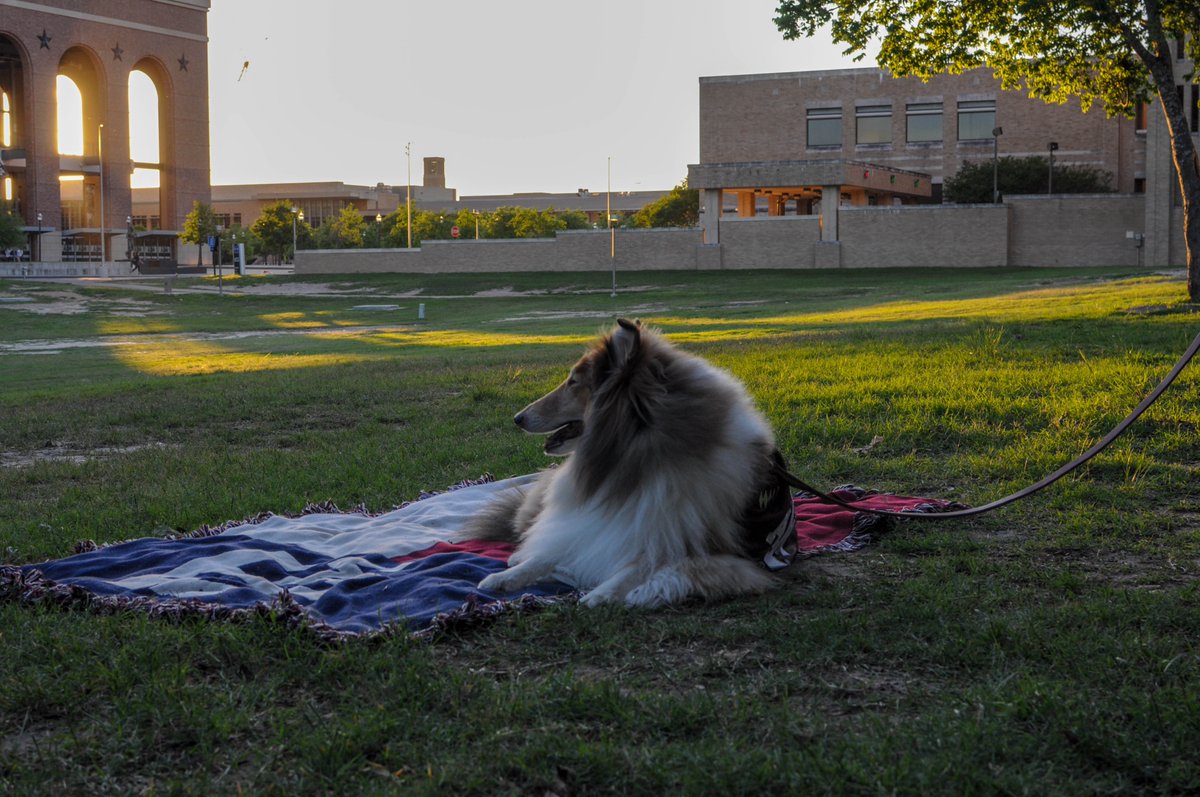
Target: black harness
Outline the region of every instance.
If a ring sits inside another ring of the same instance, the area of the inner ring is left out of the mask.
[[[743,511],[740,524],[748,553],[772,571],[784,568],[792,562],[796,553],[796,524],[793,498],[786,479],[787,465],[781,453],[776,449],[770,454],[770,465],[758,490]]]

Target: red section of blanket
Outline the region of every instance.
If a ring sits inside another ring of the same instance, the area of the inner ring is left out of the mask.
[[[508,560],[516,546],[511,543],[469,540],[457,543],[440,542],[428,548],[400,557],[393,557],[392,561],[397,564],[426,558],[439,554],[445,554],[468,553],[504,562]]]
[[[814,552],[833,547],[860,547],[851,543],[851,535],[860,535],[884,529],[887,519],[863,513],[857,513],[815,497],[795,497],[794,502],[797,523],[798,551]],[[843,500],[870,508],[894,511],[915,511],[934,512],[950,508],[950,503],[934,499],[881,494],[865,494],[858,490],[835,490],[831,494]]]

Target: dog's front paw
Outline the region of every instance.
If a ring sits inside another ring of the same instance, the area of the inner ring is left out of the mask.
[[[649,580],[630,591],[625,597],[626,606],[653,609],[681,602],[688,598],[691,591],[691,583],[687,577],[674,568],[658,570]]]
[[[590,591],[579,600],[580,604],[587,607],[595,607],[616,602],[616,596],[612,594],[610,590],[597,588]]]
[[[479,590],[498,593],[507,593],[519,587],[512,575],[512,571],[506,570],[489,575],[479,582],[478,587]]]

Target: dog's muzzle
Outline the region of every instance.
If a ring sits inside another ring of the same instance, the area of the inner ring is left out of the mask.
[[[566,454],[573,446],[573,441],[583,434],[584,426],[583,421],[572,421],[551,432],[547,437],[544,444],[544,451],[548,454]]]

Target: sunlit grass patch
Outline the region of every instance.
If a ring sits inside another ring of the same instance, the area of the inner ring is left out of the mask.
[[[593,335],[528,335],[500,332],[483,332],[461,329],[425,330],[397,329],[388,331],[370,330],[358,334],[341,332],[335,333],[338,338],[351,338],[374,344],[388,346],[422,346],[448,348],[484,348],[547,344],[584,344],[594,339]],[[313,337],[322,337],[322,333],[313,333]]]
[[[326,328],[333,323],[331,320],[314,318],[312,314],[304,312],[280,312],[282,313],[264,314],[258,317],[277,328],[292,329]]]
[[[946,319],[1002,319],[1007,323],[1045,321],[1069,317],[1100,317],[1126,311],[1135,306],[1156,303],[1179,303],[1180,297],[1177,282],[1165,277],[1149,277],[1095,284],[1033,289],[980,298],[945,300],[906,299],[867,304],[863,306],[830,312],[804,312],[791,315],[776,315],[736,320],[737,325],[746,325],[855,324]],[[693,317],[659,316],[656,322],[674,327],[730,325],[731,319],[709,316]]]
[[[211,343],[177,338],[156,342],[112,346],[110,350],[116,361],[138,372],[159,376],[176,376],[221,373],[243,373],[247,372],[311,368],[365,361],[373,359],[372,355],[363,353],[280,353],[241,351]]]
[[[173,322],[156,319],[130,318],[101,318],[97,324],[97,331],[103,335],[127,335],[171,333],[179,330],[179,326]]]

